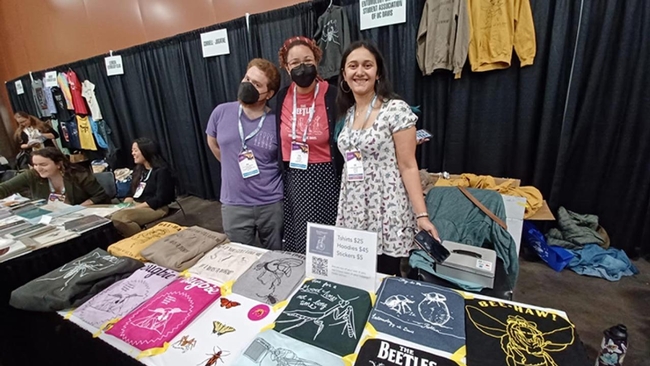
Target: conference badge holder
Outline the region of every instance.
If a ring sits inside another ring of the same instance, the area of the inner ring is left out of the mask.
[[[289,163],[290,168],[297,169],[306,170],[308,166],[309,147],[307,143],[303,143],[294,141],[291,144],[290,165]]]
[[[361,152],[357,150],[346,151],[346,161],[347,181],[363,181],[364,177],[363,158]]]
[[[240,153],[238,159],[240,168],[243,178],[247,178],[255,176],[259,174],[259,170],[253,152],[250,150],[245,150]]]

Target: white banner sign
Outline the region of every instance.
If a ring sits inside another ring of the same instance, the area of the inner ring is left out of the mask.
[[[57,85],[57,72],[55,71],[45,72],[45,79],[44,86],[47,87],[56,87]]]
[[[122,58],[119,54],[118,56],[110,56],[105,58],[105,63],[108,77],[109,76],[120,75],[124,74],[124,70],[123,65]]]
[[[19,95],[25,94],[24,93],[23,85],[21,80],[17,80],[15,83],[15,88],[18,96]]]
[[[229,54],[230,53],[228,40],[227,29],[221,29],[201,34],[202,52],[204,58],[216,56]]]
[[[316,224],[308,223],[307,232],[306,267],[306,277],[326,280],[372,292],[376,291],[377,239],[377,233]]]
[[[406,22],[406,0],[360,0],[360,22],[361,30],[363,30],[390,25],[404,23]]]

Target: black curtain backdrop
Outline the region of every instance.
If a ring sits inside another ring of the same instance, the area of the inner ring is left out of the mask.
[[[273,62],[279,67],[278,53],[285,40],[294,36],[299,36],[312,37],[315,31],[315,18],[311,2],[304,2],[296,5],[275,10],[269,12],[250,15],[249,19],[251,43],[254,56],[264,58]],[[290,82],[290,77],[286,71],[281,70],[282,86],[287,86]]]
[[[516,54],[509,69],[473,74],[467,62],[461,80],[455,80],[449,71],[436,71],[433,75],[422,77],[415,59],[417,31],[425,0],[407,0],[407,23],[360,31],[358,0],[334,0],[333,4],[343,6],[349,18],[352,40],[367,39],[374,41],[384,55],[395,90],[410,104],[422,106],[418,127],[428,129],[435,137],[417,150],[420,166],[431,171],[468,172],[520,178],[523,184],[532,184],[539,188],[554,210],[561,205],[578,212],[598,214],[612,238],[612,244],[633,254],[650,254],[650,241],[644,240],[650,233],[650,154],[647,116],[650,108],[650,59],[648,43],[650,5],[643,0],[619,1],[588,1],[530,0],[536,29],[537,51],[534,65],[520,69]],[[286,38],[297,35],[314,36],[317,19],[329,5],[329,0],[319,0],[250,16],[247,22],[242,18],[118,52],[124,59],[126,75],[115,77],[105,76],[104,55],[56,68],[59,72],[70,67],[97,85],[96,93],[107,121],[113,130],[123,164],[130,163],[130,142],[137,136],[150,136],[159,140],[176,171],[184,191],[205,198],[219,198],[220,167],[206,146],[204,131],[211,111],[217,104],[235,99],[237,87],[251,58],[262,57],[277,63],[278,50]],[[203,59],[199,33],[221,28],[228,28],[231,55]],[[13,81],[7,82],[12,108],[35,113],[28,76],[21,76],[26,94],[17,97]],[[282,71],[283,85],[288,84],[288,75]]]

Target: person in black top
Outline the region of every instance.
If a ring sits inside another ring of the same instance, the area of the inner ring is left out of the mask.
[[[125,237],[129,237],[141,231],[141,226],[164,217],[168,212],[168,206],[175,198],[174,179],[166,161],[161,155],[157,143],[149,138],[138,138],[132,143],[132,155],[136,164],[133,174],[133,178],[129,195],[123,202],[134,203],[133,207],[116,212],[111,218],[115,227]]]

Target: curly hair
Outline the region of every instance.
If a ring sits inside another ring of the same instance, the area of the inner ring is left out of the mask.
[[[280,67],[287,69],[288,63],[287,57],[290,49],[296,46],[301,45],[308,47],[314,54],[315,62],[318,66],[322,57],[322,50],[318,46],[314,40],[303,36],[297,36],[286,39],[278,53]]]
[[[272,62],[265,59],[259,58],[255,58],[249,62],[247,67],[247,71],[252,67],[256,67],[264,73],[268,79],[267,88],[275,93],[274,94],[278,91],[280,86],[281,80],[280,74],[278,69]]]

